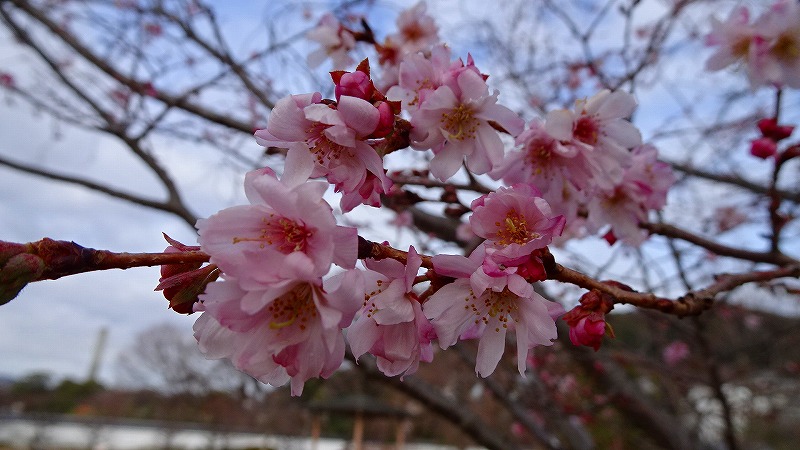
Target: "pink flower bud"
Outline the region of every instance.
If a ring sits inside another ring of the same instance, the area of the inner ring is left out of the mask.
[[[751,142],[751,151],[750,151],[752,155],[762,159],[766,159],[773,156],[777,153],[777,143],[773,139],[764,137],[756,139]]]
[[[575,326],[570,327],[570,332],[569,336],[572,343],[575,345],[591,346],[596,352],[600,348],[606,329],[606,323],[603,317],[593,317],[587,316],[580,319]]]
[[[3,87],[7,88],[11,88],[15,87],[15,82],[14,78],[11,74],[3,72],[1,73],[0,74],[0,86]]]
[[[343,72],[337,81],[333,72],[332,75],[336,83],[335,90],[335,96],[338,101],[342,95],[357,97],[369,102],[375,90],[374,86],[368,74],[360,71],[350,72],[352,73]]]
[[[591,347],[596,351],[601,347],[603,337],[607,334],[613,338],[614,334],[613,330],[610,325],[605,322],[605,314],[613,308],[613,301],[607,296],[597,291],[593,290],[583,295],[580,300],[581,304],[570,311],[562,317],[570,328],[570,339],[573,344],[578,346],[582,345]]]
[[[666,364],[670,366],[674,366],[688,357],[690,353],[689,345],[682,341],[674,341],[665,347],[662,353],[662,357]]]
[[[377,127],[370,137],[375,138],[379,138],[387,136],[393,131],[394,125],[395,115],[390,104],[387,102],[380,102],[376,105],[380,115]]]

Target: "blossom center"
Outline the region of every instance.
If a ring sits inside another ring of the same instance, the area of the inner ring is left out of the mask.
[[[310,150],[314,155],[316,162],[324,167],[328,167],[331,162],[338,161],[344,157],[353,157],[352,151],[349,148],[332,141],[324,134],[324,130],[330,126],[317,123],[308,132],[308,134],[317,136],[308,141]]]
[[[533,239],[540,237],[540,234],[534,232],[528,229],[527,219],[512,208],[506,215],[505,219],[494,223],[497,229],[495,242],[499,245],[504,246],[514,243],[522,245]]]
[[[446,138],[451,141],[462,141],[474,138],[480,122],[475,118],[473,109],[469,105],[461,104],[448,112],[443,112],[440,121],[443,131],[446,131]]]
[[[267,312],[273,317],[268,326],[272,329],[281,329],[297,323],[300,330],[305,330],[308,322],[317,316],[317,310],[312,296],[311,285],[307,283],[302,283],[283,295],[273,300],[267,308]]]
[[[260,231],[260,235],[255,238],[251,238],[233,237],[233,244],[243,242],[252,241],[261,242],[260,247],[263,248],[268,245],[276,249],[282,253],[287,254],[298,251],[305,252],[308,247],[308,242],[313,236],[315,230],[300,222],[283,217],[275,216],[275,214],[269,214],[269,216],[262,219],[263,227]]]
[[[576,139],[582,142],[592,145],[597,143],[599,135],[599,127],[597,121],[592,117],[584,115],[575,122],[573,134]]]
[[[554,144],[556,143],[554,141],[542,138],[534,138],[527,147],[528,150],[525,156],[525,161],[528,165],[533,167],[534,175],[540,175],[543,171],[543,167],[550,166],[552,157]]]
[[[794,60],[800,57],[800,46],[797,41],[790,36],[785,34],[778,37],[778,38],[770,50],[779,60],[788,61]]]
[[[406,24],[400,31],[400,33],[406,41],[411,42],[415,42],[426,36],[425,31],[418,22],[412,22],[414,23]]]
[[[739,58],[747,58],[750,49],[751,41],[750,37],[744,37],[746,38],[741,38],[734,42],[731,48],[731,53],[735,56]]]
[[[508,290],[508,288],[504,288],[504,290],[500,292],[490,291],[490,292],[485,301],[489,309],[488,315],[491,317],[497,317],[502,324],[505,329],[510,315],[518,310],[518,306],[516,301],[519,297]]]

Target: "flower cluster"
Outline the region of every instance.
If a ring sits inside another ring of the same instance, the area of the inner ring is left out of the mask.
[[[706,40],[707,45],[716,47],[716,50],[706,62],[706,68],[713,71],[720,70],[733,64],[742,64],[753,87],[764,85],[780,87],[786,86],[796,88],[800,87],[800,5],[794,0],[778,0],[759,17],[751,22],[749,10],[745,7],[736,8],[724,22],[712,17],[712,29]]]
[[[569,235],[578,235],[583,226],[594,232],[608,225],[616,237],[632,245],[639,245],[647,236],[638,226],[646,220],[648,211],[662,208],[666,201],[666,194],[675,179],[668,165],[657,160],[657,150],[649,145],[643,145],[639,131],[627,120],[636,106],[635,100],[631,95],[621,91],[612,92],[605,90],[588,99],[577,101],[574,110],[555,110],[547,114],[544,122],[534,119],[525,131],[518,136],[516,142],[520,149],[509,153],[501,165],[491,172],[491,176],[509,183],[531,183],[541,191],[543,196],[566,220]]]
[[[290,382],[293,395],[299,395],[307,379],[330,376],[342,363],[347,345],[357,363],[368,353],[375,358],[378,369],[388,376],[406,376],[433,359],[435,343],[444,350],[461,340],[478,339],[475,373],[485,378],[495,370],[504,353],[508,333],[514,334],[519,373],[525,374],[532,347],[551,344],[557,336],[555,321],[565,312],[562,306],[539,295],[534,285],[548,278],[544,260],[553,261],[547,246],[581,229],[596,231],[605,226],[626,243],[639,244],[648,236],[639,228],[649,210],[661,208],[674,178],[653,147],[643,144],[639,131],[627,120],[637,103],[628,93],[604,91],[578,102],[573,110],[555,110],[528,125],[509,108],[498,103],[498,91],[492,90],[471,56],[458,60],[438,41],[436,25],[421,2],[398,18],[398,31],[379,44],[370,30],[356,33],[328,14],[308,36],[322,45],[310,58],[317,62],[330,55],[338,69],[351,64],[349,51],[360,41],[373,45],[380,56],[380,78],[374,76],[366,59],[352,71],[331,71],[334,98],[325,100],[319,92],[285,97],[275,104],[265,128],[254,133],[259,145],[285,150],[286,158],[282,176],[267,168],[248,172],[243,186],[250,204],[229,208],[198,222],[200,250],[210,255],[210,267],[191,280],[206,287],[193,309],[204,313],[195,323],[195,336],[208,358],[229,358],[237,368],[275,387]],[[340,208],[344,214],[359,205],[380,206],[383,197],[403,192],[385,172],[383,156],[405,147],[432,153],[427,173],[445,183],[463,167],[473,175],[486,174],[507,184],[476,199],[467,208],[452,189],[446,201],[459,204],[459,216],[468,212],[470,232],[482,240],[469,255],[421,255],[412,245],[406,252],[359,238],[355,228],[340,226],[323,196],[330,186],[341,195]],[[602,320],[574,311],[567,316],[573,342],[598,347]],[[184,288],[170,271],[169,291]],[[506,153],[503,138],[516,142],[518,150]],[[214,278],[198,278],[211,270]],[[194,266],[180,269],[193,274]]]

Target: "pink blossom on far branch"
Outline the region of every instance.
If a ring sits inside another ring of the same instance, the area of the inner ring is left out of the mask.
[[[712,29],[706,38],[707,45],[717,47],[706,63],[706,70],[716,71],[738,63],[742,65],[752,86],[791,87],[796,88],[800,87],[800,5],[792,0],[778,0],[769,7],[755,20],[751,22],[749,10],[745,7],[739,7],[733,10],[725,22],[711,17]]]
[[[326,13],[319,21],[316,27],[307,33],[306,37],[310,40],[318,43],[320,47],[307,56],[308,65],[313,68],[319,66],[328,58],[332,59],[334,69],[345,69],[354,62],[349,52],[355,48],[356,41],[354,35],[342,25],[340,21],[331,13]]]

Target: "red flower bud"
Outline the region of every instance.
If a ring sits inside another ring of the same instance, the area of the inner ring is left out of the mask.
[[[613,306],[613,302],[606,296],[597,291],[593,290],[583,295],[580,300],[581,304],[565,314],[562,318],[570,328],[570,339],[573,344],[577,346],[590,346],[596,351],[601,347],[603,337],[607,334],[613,338],[614,336],[613,328],[605,321],[605,313],[609,311]]]
[[[762,134],[763,137],[772,139],[777,142],[789,137],[793,132],[795,126],[782,125],[778,125],[776,120],[773,118],[766,118],[758,121],[757,125]]]
[[[777,153],[777,143],[771,138],[764,137],[756,139],[751,142],[751,151],[750,151],[752,155],[762,159],[766,159],[773,156]]]
[[[164,297],[170,301],[169,306],[176,312],[183,314],[190,314],[194,312],[193,305],[199,301],[199,295],[203,293],[207,285],[218,278],[220,271],[215,265],[211,264],[201,267],[203,263],[188,263],[184,264],[169,264],[161,266],[161,277],[155,290],[162,290]],[[187,246],[175,240],[164,234],[165,238],[171,245],[166,248],[164,252],[169,253],[189,252],[201,250],[199,246]]]

